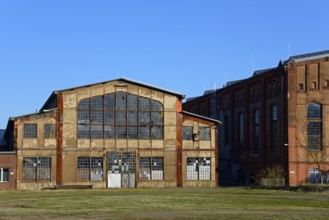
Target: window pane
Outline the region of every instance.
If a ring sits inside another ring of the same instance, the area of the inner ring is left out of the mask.
[[[158,125],[163,125],[163,112],[152,112],[151,114],[152,118],[151,116],[151,122],[152,120],[153,124]]]
[[[183,126],[183,140],[192,140],[193,131],[193,127],[191,126]]]
[[[199,164],[198,162],[199,168],[199,180],[208,180],[212,179],[209,177],[211,176],[210,173],[211,173],[210,166],[211,163],[210,158],[199,158]]]
[[[124,92],[117,92],[116,95],[116,109],[119,110],[126,110],[126,104],[127,106],[126,97],[126,93]]]
[[[102,139],[103,137],[103,125],[92,125],[91,130],[92,139],[93,138],[98,139]]]
[[[103,124],[103,111],[95,110],[93,110],[92,113],[92,124]]]
[[[116,126],[116,137],[119,138],[127,138],[127,135],[126,126]]]
[[[198,158],[187,158],[187,180],[198,180]]]
[[[139,112],[139,124],[142,125],[149,125],[151,124],[150,113],[151,112]]]
[[[35,123],[31,124],[24,124],[23,127],[23,137],[26,138],[37,138],[37,124]]]
[[[139,110],[144,111],[149,111],[151,110],[150,106],[151,108],[150,103],[150,99],[142,97],[139,97]]]
[[[101,157],[92,157],[92,162],[91,179],[93,181],[99,181],[103,180],[103,158]]]
[[[138,108],[138,96],[130,94],[128,94],[128,110],[137,110]]]
[[[200,127],[199,130],[200,134],[198,135],[200,135],[199,139],[202,140],[210,140],[210,128],[208,127]]]
[[[7,168],[2,168],[4,169],[0,169],[0,183],[2,179],[3,182],[8,182],[9,180],[9,169]],[[2,175],[1,173],[2,170]]]
[[[136,111],[129,111],[128,114],[128,124],[131,125],[137,125],[138,123],[138,112]]]
[[[105,101],[104,106],[105,104],[105,109],[107,109],[114,110],[115,108],[115,95],[116,94],[113,93],[105,95]]]
[[[98,96],[96,97],[92,97],[92,109],[101,109],[102,111],[103,107],[103,98],[102,96]]]
[[[151,163],[151,158],[147,157],[142,157],[140,158],[139,167],[139,179],[142,180],[151,180],[151,166],[150,161]]]
[[[35,157],[24,157],[23,160],[23,181],[28,181],[28,182],[32,181],[36,181],[36,174],[37,162],[37,158]]]
[[[89,124],[90,122],[90,110],[80,110],[79,108],[78,113],[78,124]]]
[[[153,100],[151,101],[152,107],[152,111],[163,111],[162,103],[158,101]]]
[[[90,98],[85,99],[81,100],[80,100],[78,105],[78,109],[90,109]]]
[[[38,181],[51,181],[51,158],[49,157],[39,157],[37,160],[37,171]]]
[[[114,111],[105,111],[105,118],[104,120],[105,124],[114,124],[115,115]]]
[[[138,137],[138,130],[137,128],[139,127],[135,126],[128,126],[128,138],[131,139],[137,139]]]
[[[140,126],[139,129],[139,138],[142,139],[150,139],[150,126]]]
[[[308,172],[308,182],[313,183],[320,183],[321,179],[320,172],[318,169],[314,168],[313,169],[309,169]]]
[[[126,123],[126,111],[117,111],[116,114],[116,124],[121,124],[125,125]]]
[[[151,127],[152,131],[152,139],[163,139],[163,126],[153,126]]]
[[[77,166],[78,166],[77,177],[78,180],[89,180],[90,178],[90,158],[88,157],[78,157]]]
[[[90,125],[78,125],[78,138],[90,138]]]
[[[307,105],[307,116],[308,118],[319,119],[321,118],[321,105],[316,103],[311,103]]]
[[[115,137],[115,133],[114,126],[104,126],[105,131],[104,134],[104,138],[113,138]]]
[[[151,179],[154,180],[163,180],[163,172],[164,174],[163,167],[164,169],[163,157],[154,157],[156,158],[152,158],[151,167],[152,172],[151,173]]]

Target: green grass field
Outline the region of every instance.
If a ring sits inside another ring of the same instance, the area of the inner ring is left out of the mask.
[[[329,219],[329,192],[319,193],[314,193],[294,192],[274,190],[264,190],[244,188],[219,188],[217,189],[147,189],[75,190],[56,190],[30,191],[17,191],[19,192],[0,191],[0,219],[87,219]]]

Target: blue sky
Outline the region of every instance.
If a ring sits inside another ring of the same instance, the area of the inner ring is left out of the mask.
[[[253,70],[273,67],[277,65],[280,59],[286,59],[290,56],[329,49],[328,31],[329,1],[324,0],[306,1],[294,1],[234,0],[230,1],[210,0],[60,0],[0,0],[0,128],[5,128],[9,117],[32,113],[40,109],[52,91],[121,77],[125,77],[184,94],[188,97],[198,96],[215,85],[220,89],[227,81],[251,77]]]

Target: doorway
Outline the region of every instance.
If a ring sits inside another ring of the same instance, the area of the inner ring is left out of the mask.
[[[135,153],[133,152],[109,152],[108,155],[108,188],[134,188],[135,186]]]

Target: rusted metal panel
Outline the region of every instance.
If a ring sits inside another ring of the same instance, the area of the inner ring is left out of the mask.
[[[56,185],[63,185],[63,180],[62,176],[63,170],[63,155],[62,157],[63,151],[62,147],[63,137],[62,123],[63,105],[63,101],[62,94],[58,94],[57,97],[57,111],[56,116],[57,136],[57,152],[56,175]]]
[[[176,185],[177,187],[181,187],[183,186],[182,167],[182,115],[178,113],[177,112],[176,121],[176,147],[177,161],[177,165],[176,170],[177,168],[176,177]]]

